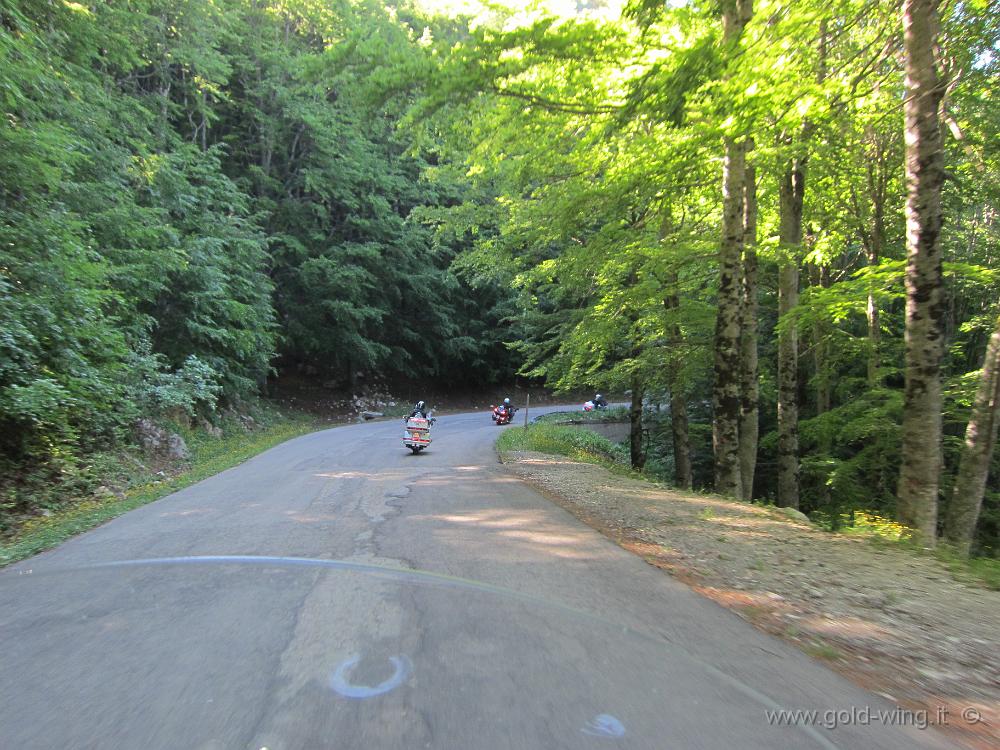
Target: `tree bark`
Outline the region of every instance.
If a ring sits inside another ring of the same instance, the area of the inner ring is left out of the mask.
[[[739,428],[741,405],[741,272],[743,241],[743,186],[745,166],[745,145],[727,137],[723,184],[723,232],[719,255],[719,287],[714,349],[715,380],[713,394],[713,446],[715,462],[715,488],[718,493],[738,498],[742,497],[742,484],[740,475]]]
[[[968,556],[982,504],[991,461],[1000,427],[1000,316],[988,345],[977,391],[965,436],[965,443],[960,459],[959,468],[944,524],[944,537],[964,556]]]
[[[756,250],[757,222],[756,174],[753,166],[747,165],[744,183],[744,243],[741,300],[741,394],[739,432],[739,445],[741,496],[744,500],[752,499],[758,448],[759,426],[758,341],[758,266]]]
[[[798,336],[796,327],[790,324],[779,333],[778,350],[778,400],[777,411],[778,433],[778,505],[799,508],[798,377]],[[798,304],[799,262],[802,239],[802,221],[805,184],[805,160],[797,157],[789,163],[779,186],[779,240],[781,247],[781,260],[779,264],[779,318],[788,315]]]
[[[907,200],[906,205],[907,242],[904,412],[902,430],[902,458],[898,491],[898,516],[901,523],[913,529],[915,539],[927,547],[935,544],[941,457],[941,431],[942,415],[940,362],[943,350],[942,319],[944,312],[940,236],[942,223],[941,190],[944,175],[942,140],[939,119],[939,106],[943,91],[935,58],[938,31],[937,0],[904,0],[903,11],[905,86],[904,105]]]
[[[713,448],[715,463],[715,488],[718,493],[739,498],[742,492],[740,473],[739,442],[741,359],[741,275],[744,223],[743,199],[747,145],[745,140],[727,135],[724,140],[725,153],[722,184],[723,213],[719,260],[718,308],[714,341],[713,430]],[[721,5],[725,44],[731,48],[737,45],[746,24],[752,16],[752,0],[723,0]]]
[[[642,381],[639,376],[633,375],[631,384],[632,388],[630,410],[630,461],[632,469],[641,470],[645,463],[645,452],[643,448],[643,424],[642,415],[644,388]]]

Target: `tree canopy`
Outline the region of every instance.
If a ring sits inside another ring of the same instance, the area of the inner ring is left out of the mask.
[[[510,3],[343,0],[132,0],[128,3],[0,0],[0,452],[6,469],[61,464],[123,440],[139,416],[169,409],[201,414],[255,396],[276,373],[298,370],[346,385],[369,373],[482,387],[521,374],[558,389],[629,390],[633,400],[633,465],[680,484],[799,507],[836,527],[860,509],[898,516],[931,545],[937,535],[997,555],[1000,523],[994,343],[999,292],[997,71],[1000,16],[988,1],[873,3],[866,0]],[[923,430],[924,413],[940,416],[940,429]],[[0,503],[17,503],[16,489],[5,488]]]

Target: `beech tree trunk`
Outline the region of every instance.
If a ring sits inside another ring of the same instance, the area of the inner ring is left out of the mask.
[[[976,395],[965,436],[965,442],[951,499],[946,514],[944,526],[944,537],[964,555],[968,555],[981,509],[991,461],[1000,427],[1000,316],[988,345]]]
[[[900,522],[913,529],[915,539],[927,547],[935,545],[941,457],[941,431],[942,413],[940,363],[943,350],[942,319],[944,315],[940,237],[942,223],[941,190],[944,175],[939,110],[943,89],[935,58],[938,31],[937,0],[903,0],[905,91],[904,97],[907,249],[904,406],[902,430],[902,459],[898,489],[898,515]]]
[[[741,319],[743,228],[743,187],[745,167],[745,145],[727,137],[723,184],[723,232],[719,255],[719,287],[714,349],[715,380],[713,394],[713,446],[715,462],[715,489],[720,494],[738,498],[742,497],[742,484],[740,475],[739,430],[742,376],[741,359]]]
[[[745,172],[744,189],[744,244],[741,298],[741,394],[739,432],[740,477],[742,488],[741,495],[744,500],[752,499],[758,448],[759,426],[758,341],[758,265],[756,252],[757,220],[756,175],[754,166],[748,165]]]
[[[719,260],[718,306],[714,341],[713,448],[715,463],[715,488],[718,493],[739,498],[742,492],[740,473],[739,438],[741,375],[741,269],[743,250],[744,216],[744,186],[747,143],[742,139],[728,135],[724,140],[725,153],[722,179],[723,213]],[[752,0],[722,0],[721,7],[725,43],[732,48],[738,43],[746,24],[752,16]]]
[[[778,398],[777,411],[778,433],[778,505],[799,508],[798,381],[798,335],[795,326],[788,326],[779,334],[778,349]],[[779,186],[779,239],[781,247],[781,260],[779,264],[779,318],[788,314],[798,305],[799,285],[799,261],[802,239],[802,220],[805,183],[805,159],[796,158],[789,163]]]

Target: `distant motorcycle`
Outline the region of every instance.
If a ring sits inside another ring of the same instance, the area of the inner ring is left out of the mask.
[[[429,446],[432,441],[430,433],[431,427],[437,419],[430,417],[412,416],[404,418],[405,426],[403,441],[403,445],[411,450],[415,455]]]
[[[588,412],[596,410],[606,410],[609,408],[608,404],[595,404],[593,401],[589,400],[583,404],[583,411]]]
[[[491,419],[498,425],[503,425],[510,424],[517,409],[512,407],[508,408],[503,404],[492,406],[492,410]]]

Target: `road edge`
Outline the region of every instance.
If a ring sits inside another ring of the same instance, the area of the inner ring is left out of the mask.
[[[153,502],[243,463],[283,443],[311,433],[343,426],[322,424],[309,420],[296,420],[292,419],[250,434],[228,436],[221,439],[222,449],[231,444],[234,450],[223,450],[200,460],[196,457],[193,463],[182,471],[163,480],[156,481],[133,488],[121,496],[86,499],[31,522],[10,539],[0,543],[0,569],[56,547],[77,536],[100,526],[133,510]]]

